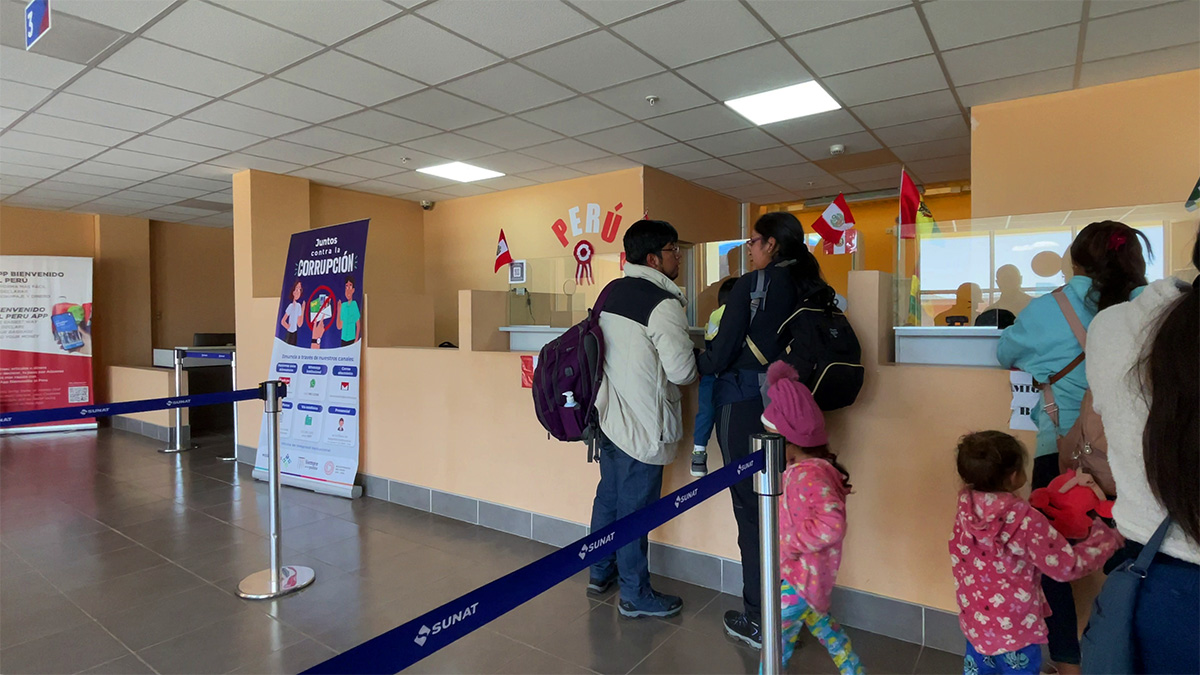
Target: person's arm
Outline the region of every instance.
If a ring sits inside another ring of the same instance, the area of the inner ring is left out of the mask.
[[[751,317],[750,306],[750,298],[757,272],[742,276],[731,290],[719,327],[718,332],[706,351],[700,354],[698,361],[699,372],[703,375],[716,375],[730,367],[740,354],[743,348]]]
[[[1121,542],[1120,535],[1099,520],[1095,520],[1087,538],[1073,545],[1052,526],[1045,515],[1030,507],[1021,528],[1028,530],[1026,557],[1045,574],[1056,581],[1067,582],[1079,579],[1101,568],[1117,549]],[[1010,550],[1019,555],[1020,546],[1009,543]]]
[[[1044,335],[1044,328],[1037,319],[1037,307],[1032,304],[1018,317],[1013,325],[1003,330],[997,349],[997,359],[1004,368],[1022,368],[1025,359],[1038,353],[1037,340]]]
[[[292,332],[288,324],[289,314],[290,310],[290,306],[287,308],[285,308],[285,311],[280,321],[280,325],[288,332]]]
[[[342,330],[343,324],[341,313],[341,308],[342,304],[341,301],[337,301],[334,313],[336,317],[336,329]]]
[[[648,334],[662,363],[669,381],[677,385],[685,385],[694,381],[698,376],[693,344],[688,333],[687,318],[683,308],[674,298],[660,302],[651,314],[647,326]]]

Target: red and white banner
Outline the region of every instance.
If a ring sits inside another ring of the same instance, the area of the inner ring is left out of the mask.
[[[92,362],[92,259],[86,257],[0,256],[0,413],[94,404]],[[94,418],[3,429],[0,433],[15,433],[97,427]]]
[[[854,254],[857,250],[857,230],[853,229],[843,233],[842,238],[840,242],[831,242],[826,240],[824,243],[824,254],[829,255]]]
[[[839,194],[814,223],[813,230],[822,236],[826,242],[839,243],[842,239],[843,233],[853,228],[855,224],[854,218],[844,198],[843,194]]]
[[[513,260],[503,229],[501,229],[497,246],[494,272],[498,272],[504,265],[511,264]]]

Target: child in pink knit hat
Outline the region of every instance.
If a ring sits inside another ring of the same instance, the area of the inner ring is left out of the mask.
[[[846,633],[829,614],[830,596],[840,564],[842,542],[846,532],[845,498],[851,488],[848,473],[829,450],[823,416],[810,391],[799,380],[797,371],[786,362],[774,362],[767,371],[769,403],[762,417],[765,428],[785,437],[787,466],[782,478],[783,492],[779,507],[781,549],[783,656],[785,666],[794,649],[802,625],[826,647],[842,675],[862,673],[863,669]]]

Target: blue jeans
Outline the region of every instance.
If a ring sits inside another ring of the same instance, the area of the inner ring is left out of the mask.
[[[712,375],[705,375],[700,378],[696,413],[694,425],[694,445],[704,447],[708,445],[715,423],[715,408],[713,402],[713,390],[716,377]]]
[[[1200,673],[1200,655],[1197,650],[1197,636],[1200,632],[1200,567],[1160,554],[1156,556],[1139,588],[1134,621],[1135,665],[1138,673]]]
[[[1001,653],[993,656],[986,656],[979,654],[968,641],[964,661],[964,675],[998,675],[1002,674],[1027,675],[1039,675],[1042,662],[1041,645],[1037,644],[1030,645],[1018,651]]]
[[[663,467],[644,463],[630,457],[603,434],[599,442],[601,475],[594,501],[591,526],[593,532],[637,511],[661,498]],[[645,536],[618,549],[615,554],[592,565],[591,577],[595,579],[608,579],[613,573],[614,565],[618,571],[622,600],[636,604],[649,598],[651,593],[648,565],[648,538]]]

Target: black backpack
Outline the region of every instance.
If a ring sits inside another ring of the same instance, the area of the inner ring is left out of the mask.
[[[840,409],[854,403],[863,385],[865,369],[862,363],[861,346],[853,329],[843,312],[838,309],[833,294],[822,289],[802,298],[796,310],[779,328],[780,341],[787,345],[779,358],[796,368],[800,381],[810,389],[819,407],[825,411]]]

